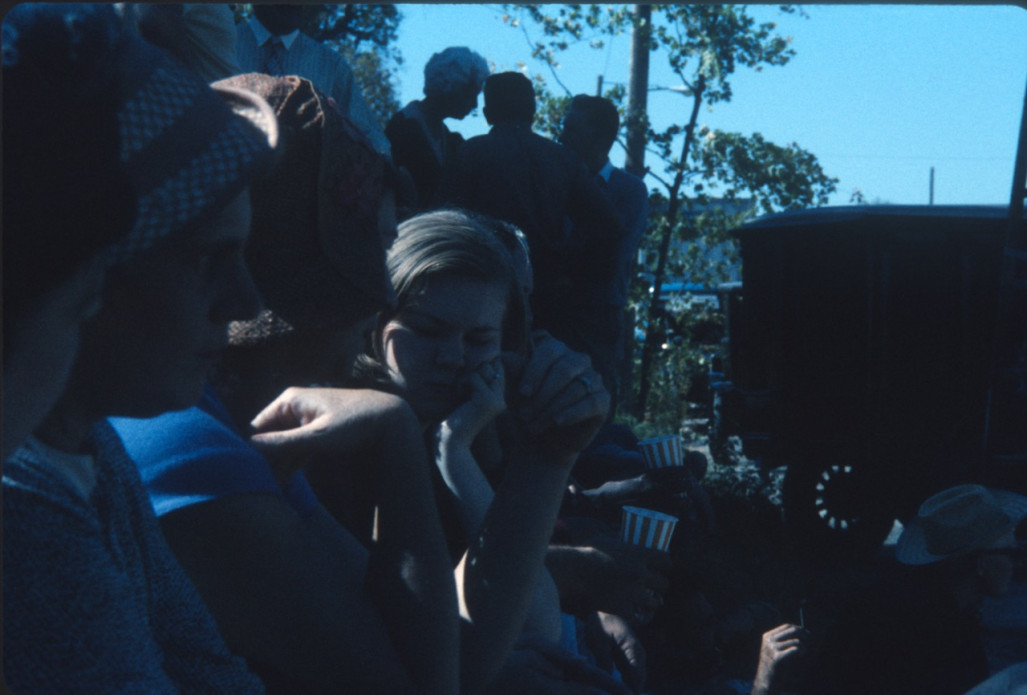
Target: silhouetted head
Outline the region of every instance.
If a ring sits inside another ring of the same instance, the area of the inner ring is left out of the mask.
[[[488,64],[481,55],[465,47],[449,47],[432,55],[424,68],[424,95],[443,105],[444,116],[462,119],[477,107],[477,98],[489,73]]]
[[[303,4],[254,4],[253,12],[258,21],[273,35],[280,36],[289,34],[300,27],[302,20],[304,8]]]
[[[504,72],[491,75],[485,80],[484,91],[484,114],[487,122],[491,125],[508,122],[530,124],[534,117],[536,105],[534,89],[529,79],[519,72]]]
[[[619,115],[613,102],[605,98],[586,95],[577,95],[572,100],[564,117],[560,142],[573,150],[584,160],[591,171],[597,172],[606,161],[619,129]]]

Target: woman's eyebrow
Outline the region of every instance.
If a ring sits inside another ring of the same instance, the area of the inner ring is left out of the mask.
[[[413,321],[425,327],[434,330],[453,328],[453,324],[445,319],[432,313],[416,308],[409,307],[400,313],[397,317],[400,321]]]
[[[403,316],[429,320],[438,323],[446,323],[446,321],[438,316],[416,306],[409,306],[400,313],[401,319]]]
[[[436,326],[450,327],[456,325],[444,318],[414,306],[406,308],[400,315],[399,318],[404,316],[429,322]],[[472,326],[467,330],[477,333],[499,333],[503,330],[501,326],[485,325]]]

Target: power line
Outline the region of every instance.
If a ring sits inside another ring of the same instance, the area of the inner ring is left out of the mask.
[[[915,161],[972,161],[1005,162],[1010,158],[1006,156],[983,157],[949,156],[923,156],[856,154],[821,153],[817,153],[817,157],[831,157],[847,159],[873,159]]]

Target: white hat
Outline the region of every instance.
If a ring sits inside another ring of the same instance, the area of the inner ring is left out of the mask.
[[[964,484],[947,489],[932,496],[921,505],[915,518],[905,527],[896,547],[896,558],[904,564],[919,565],[931,563],[966,554],[984,547],[1007,531],[1014,529],[1027,514],[1027,497],[1004,490],[990,489],[980,485]]]

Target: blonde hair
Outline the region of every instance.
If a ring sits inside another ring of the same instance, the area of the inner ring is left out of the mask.
[[[425,66],[423,94],[443,97],[459,93],[467,86],[475,86],[479,91],[489,74],[489,68],[483,56],[465,47],[449,47],[438,53],[433,54]]]
[[[452,277],[503,283],[508,288],[506,309],[503,324],[503,350],[522,351],[527,344],[529,329],[527,322],[526,298],[517,279],[511,254],[499,237],[502,222],[489,217],[457,209],[444,209],[417,215],[399,225],[397,238],[388,252],[387,269],[397,296],[396,307],[379,313],[375,331],[371,341],[371,354],[362,356],[357,365],[356,376],[379,382],[388,376],[383,366],[384,352],[381,337],[384,326],[425,290],[430,277]]]

